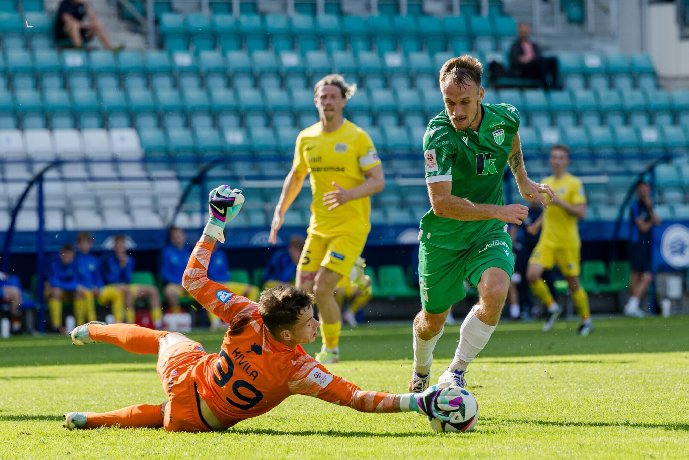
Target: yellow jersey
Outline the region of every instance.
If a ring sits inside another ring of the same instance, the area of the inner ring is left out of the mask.
[[[312,194],[311,217],[308,232],[327,237],[340,234],[367,234],[370,230],[370,198],[366,197],[350,201],[330,211],[323,203],[323,197],[326,192],[335,190],[333,182],[345,189],[351,189],[365,182],[364,172],[380,164],[376,149],[369,135],[357,125],[345,120],[342,126],[334,132],[323,132],[321,123],[319,122],[301,131],[296,140],[293,167],[296,171],[310,174],[310,182]]]
[[[561,207],[554,205],[550,205],[544,211],[542,233],[539,241],[554,247],[566,247],[581,246],[576,217],[568,213]],[[566,172],[562,177],[558,179],[553,176],[546,177],[542,182],[549,185],[557,196],[563,201],[573,205],[586,204],[586,199],[584,189],[580,180],[576,177]]]

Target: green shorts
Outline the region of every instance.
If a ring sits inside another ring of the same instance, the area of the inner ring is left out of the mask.
[[[431,245],[424,241],[420,241],[419,254],[419,278],[422,308],[430,313],[438,314],[446,311],[455,303],[463,299],[466,295],[464,284],[466,278],[473,286],[477,286],[484,271],[492,266],[504,270],[510,278],[514,269],[514,260],[510,235],[502,230],[481,236],[468,249],[460,250],[452,250]]]

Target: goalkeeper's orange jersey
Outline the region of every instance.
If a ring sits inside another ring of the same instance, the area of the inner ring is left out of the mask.
[[[296,171],[310,174],[310,183],[313,198],[311,208],[312,213],[308,232],[328,237],[333,235],[358,233],[367,234],[370,230],[370,198],[366,197],[350,201],[332,210],[328,210],[323,203],[323,195],[327,192],[334,190],[333,181],[345,189],[352,189],[365,181],[365,172],[381,163],[374,145],[368,133],[346,119],[342,126],[334,132],[323,132],[321,123],[319,122],[301,131],[296,140],[293,167]]]
[[[207,268],[213,249],[213,244],[199,241],[191,256],[185,272],[185,284],[190,294],[208,310],[228,323],[238,319],[237,315],[244,315],[245,326],[236,332],[230,330],[226,333],[219,353],[209,354],[196,363],[193,374],[199,395],[203,398],[221,423],[229,427],[245,419],[263,414],[279,404],[290,395],[299,394],[311,396],[333,403],[350,406],[361,411],[390,411],[394,395],[374,392],[362,392],[357,386],[343,378],[331,374],[327,369],[306,353],[300,345],[292,349],[273,338],[264,323],[258,311],[258,304],[231,292],[224,286],[207,278]]]

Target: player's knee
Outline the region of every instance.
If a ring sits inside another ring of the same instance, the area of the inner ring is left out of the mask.
[[[509,287],[509,283],[505,286],[501,283],[497,283],[485,287],[482,291],[481,302],[485,308],[492,310],[501,309],[505,302]]]

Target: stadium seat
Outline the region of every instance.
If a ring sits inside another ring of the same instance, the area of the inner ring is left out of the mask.
[[[142,155],[142,149],[138,134],[135,129],[127,128],[122,129],[114,129],[110,130],[109,135],[110,145],[113,153],[117,158],[127,160],[133,160],[140,159]]]
[[[642,150],[649,154],[655,153],[657,156],[661,155],[665,147],[660,130],[655,126],[650,126],[646,125],[637,127]]]
[[[58,157],[65,159],[70,159],[81,158],[84,154],[81,136],[77,130],[73,129],[57,129],[53,131],[53,136],[56,153]]]
[[[166,51],[150,50],[145,53],[145,68],[147,73],[152,75],[158,73],[169,74],[173,68],[173,63],[170,55]]]
[[[657,88],[657,80],[655,70],[652,62],[648,54],[643,53],[634,55],[631,58],[631,65],[633,70],[633,74],[636,76],[636,87],[643,90],[648,90]]]
[[[147,155],[151,153],[166,152],[168,144],[164,132],[158,128],[144,128],[139,130],[139,133],[141,145],[144,151]]]
[[[379,290],[377,296],[381,297],[398,298],[414,298],[419,295],[418,290],[412,288],[407,285],[406,278],[403,268],[397,265],[383,265],[378,268],[378,277],[380,289]]]
[[[129,109],[132,113],[141,112],[152,112],[157,110],[157,105],[153,93],[147,89],[130,90],[127,95],[128,97],[128,105]],[[106,93],[102,93],[100,97],[107,97]]]
[[[652,114],[653,122],[656,126],[663,126],[672,125],[674,122],[674,118],[672,106],[671,95],[668,91],[656,89],[643,90],[648,106],[649,113]]]
[[[43,99],[44,97],[44,109],[47,114],[63,113],[69,113],[72,109],[72,104],[68,92],[63,89],[52,89],[44,92]]]
[[[354,57],[354,54],[350,51],[336,51],[332,53],[332,58],[334,69],[338,72],[344,75],[349,75],[356,74],[358,67]]]
[[[26,148],[24,142],[24,138],[20,130],[12,129],[0,129],[0,154],[3,159],[11,160],[26,159]]]
[[[599,90],[605,90],[609,88],[609,83],[606,69],[604,56],[598,54],[590,53],[583,56],[583,70],[587,77],[589,88]]]
[[[200,128],[194,129],[194,135],[196,146],[201,155],[206,155],[219,154],[223,152],[225,148],[225,141],[216,128],[210,127]]]
[[[366,19],[359,16],[352,16],[346,15],[341,18],[342,24],[342,29],[346,37],[350,49],[355,53],[364,50],[371,49],[370,42],[370,29],[368,29]]]
[[[677,186],[682,184],[680,175],[679,174],[679,169],[675,165],[671,164],[661,164],[656,167],[654,172],[655,176],[656,184],[660,187],[666,187]]]
[[[431,74],[438,71],[428,52],[412,52],[407,55],[407,64],[408,70],[412,75],[425,74]]]
[[[640,127],[649,125],[651,121],[646,100],[644,93],[637,90],[622,90],[621,93],[622,106],[629,124]]]
[[[596,91],[598,100],[598,106],[600,111],[603,115],[605,123],[611,126],[616,125],[621,125],[625,123],[625,119],[622,102],[619,92],[614,90],[600,89]]]
[[[641,143],[636,129],[630,126],[620,125],[613,125],[612,128],[613,129],[615,146],[619,152],[634,152],[639,150],[641,146]]]
[[[523,92],[523,105],[515,105],[518,109],[522,108],[528,115],[530,124],[534,126],[550,126],[551,124],[549,105],[545,91],[538,89],[530,89]],[[503,95],[504,91],[500,93]]]
[[[679,89],[681,90],[676,90],[670,93],[672,103],[672,107],[678,124],[689,125],[689,90],[683,89]]]
[[[166,134],[168,150],[174,157],[187,159],[188,158],[194,158],[196,147],[191,129],[185,128],[175,128],[173,129],[167,129]]]
[[[590,148],[590,143],[588,134],[584,126],[567,126],[563,128],[564,130],[564,141],[573,152],[582,151],[588,151]]]
[[[186,34],[186,29],[183,15],[175,13],[163,13],[160,19],[159,30],[163,40],[164,47],[170,51],[188,50],[188,38]]]
[[[606,56],[606,71],[611,80],[613,88],[622,91],[630,91],[634,86],[631,61],[626,55],[615,53]]]
[[[198,53],[198,52],[211,50],[215,48],[215,39],[211,22],[211,16],[203,13],[194,12],[185,15],[185,31],[190,40],[191,47]]]
[[[55,158],[55,149],[51,132],[46,129],[29,129],[23,131],[25,145],[27,154],[31,156],[35,160],[51,160]]]
[[[661,125],[660,128],[662,134],[661,138],[667,151],[671,153],[682,153],[686,151],[687,143],[687,137],[682,127],[678,126]]]
[[[313,16],[300,14],[297,14],[291,17],[291,28],[292,34],[295,40],[296,46],[302,54],[320,49],[320,37],[316,31],[316,27]]]
[[[473,37],[474,45],[473,49],[484,53],[491,52],[497,49],[493,36],[494,36],[493,25],[489,17],[477,15],[469,17],[469,27]]]
[[[561,52],[557,54],[561,76],[564,85],[568,90],[573,91],[582,90],[586,88],[586,83],[584,75],[585,71],[582,57],[579,53],[565,52]]]
[[[577,123],[574,101],[572,100],[570,92],[566,91],[552,91],[548,93],[550,110],[553,116],[554,124],[561,127],[568,127],[575,126]]]
[[[39,92],[33,89],[23,89],[15,92],[16,112],[21,114],[32,113],[42,113],[44,109],[43,101]]]
[[[323,51],[308,51],[305,55],[305,67],[307,72],[312,79],[317,77],[318,78],[324,74],[331,72],[332,66],[327,53]]]
[[[442,22],[437,16],[423,15],[418,17],[418,31],[423,33],[425,49],[430,53],[441,52],[447,50],[447,43],[446,36]],[[410,37],[415,38],[415,37],[410,35]]]
[[[36,50],[33,54],[33,62],[35,63],[34,72],[41,74],[52,73],[57,73],[61,71],[62,65],[58,51],[48,49]]]

